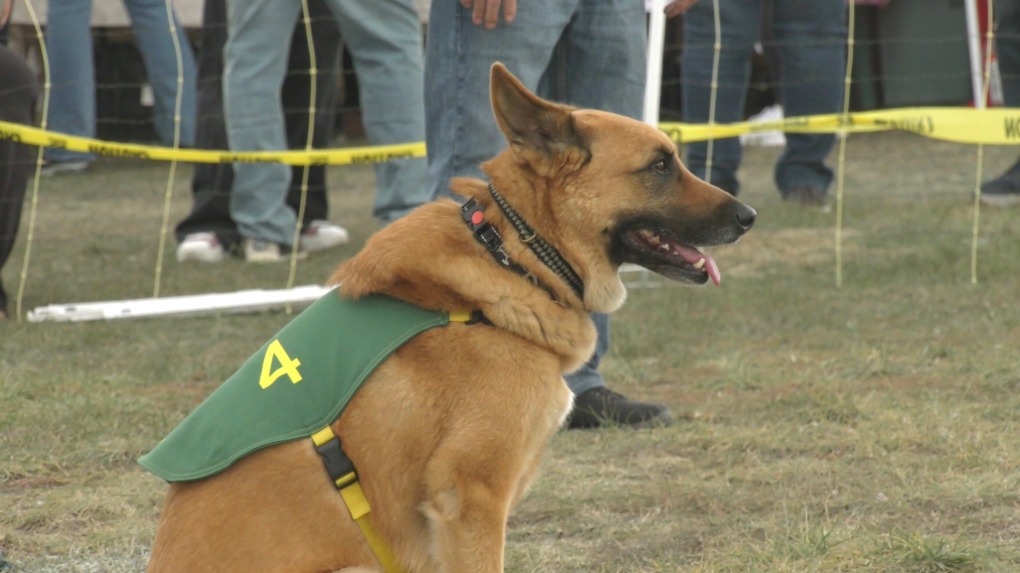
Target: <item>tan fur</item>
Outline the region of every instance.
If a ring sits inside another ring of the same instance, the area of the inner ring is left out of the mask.
[[[586,282],[583,302],[520,241],[479,180],[458,179],[452,184],[456,193],[477,198],[502,235],[509,255],[553,289],[553,296],[522,277],[499,267],[462,222],[458,203],[446,199],[422,207],[373,236],[359,254],[340,267],[333,278],[350,298],[381,292],[431,310],[480,309],[494,325],[454,325],[428,331],[402,347],[371,376],[333,427],[357,468],[372,509],[372,523],[408,572],[502,572],[506,519],[536,473],[544,447],[563,420],[573,399],[561,376],[579,367],[592,353],[596,337],[589,311],[611,312],[622,304],[626,292],[607,253],[610,229],[621,215],[641,209],[680,209],[699,217],[735,200],[684,172],[671,194],[651,197],[632,174],[646,166],[650,148],[674,145],[657,130],[619,116],[546,103],[529,93],[499,64],[493,70],[493,109],[511,148],[483,166],[496,187],[546,241],[555,245]],[[162,512],[149,572],[378,571],[379,565],[329,480],[309,439],[261,450],[216,476],[197,482],[172,484]]]

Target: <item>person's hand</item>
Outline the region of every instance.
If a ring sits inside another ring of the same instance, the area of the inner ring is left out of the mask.
[[[483,25],[487,29],[491,29],[495,28],[499,20],[500,13],[502,13],[505,22],[509,24],[513,21],[516,14],[516,0],[460,0],[462,7],[473,10],[472,20],[475,25]],[[433,0],[436,1],[445,1],[443,0]]]
[[[673,17],[683,13],[694,4],[698,0],[675,0],[664,8],[667,17]]]
[[[0,0],[0,28],[5,26],[10,16],[12,9],[12,0]]]

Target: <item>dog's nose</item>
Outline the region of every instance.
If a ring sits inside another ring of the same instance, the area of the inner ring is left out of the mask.
[[[741,204],[736,211],[735,217],[743,232],[747,232],[753,225],[756,219],[756,211],[747,205]]]

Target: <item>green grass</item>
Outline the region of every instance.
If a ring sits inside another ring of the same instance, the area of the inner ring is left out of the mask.
[[[1007,572],[1020,570],[1020,317],[1016,298],[1020,264],[1020,211],[981,209],[977,284],[970,284],[975,149],[888,132],[849,139],[842,239],[842,288],[836,288],[835,214],[791,208],[780,201],[770,178],[776,149],[747,149],[741,197],[759,210],[759,224],[739,245],[713,250],[723,272],[722,288],[686,289],[650,279],[655,288],[634,289],[613,322],[613,350],[603,369],[611,387],[630,396],[665,401],[679,418],[673,427],[651,431],[562,432],[555,437],[533,491],[510,519],[506,570],[585,572]],[[0,323],[0,552],[24,571],[136,571],[143,568],[166,486],[134,463],[289,317],[274,313],[77,324]],[[109,160],[87,175],[43,180],[24,309],[59,303],[151,296],[167,166]],[[320,283],[377,228],[371,219],[372,169],[362,166],[331,169],[333,219],[352,229],[353,245],[301,262],[296,284]],[[164,295],[284,287],[286,267],[250,267],[234,260],[215,266],[177,265],[170,252],[162,276]],[[187,168],[180,169],[171,220],[178,220],[190,206]],[[1016,158],[1013,148],[987,148],[986,170],[997,173]],[[17,291],[24,237],[3,275],[9,290]]]

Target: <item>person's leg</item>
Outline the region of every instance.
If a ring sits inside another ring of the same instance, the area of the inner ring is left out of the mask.
[[[200,252],[193,256],[178,249],[178,259],[220,260],[223,254],[235,248],[241,240],[237,228],[230,216],[230,197],[233,180],[233,170],[231,164],[211,163],[195,163],[191,185],[194,198],[192,212],[175,227],[175,237],[180,244],[190,235],[201,233],[213,233],[217,239],[213,242],[205,239],[191,248]],[[227,39],[227,20],[225,0],[205,0],[203,10],[203,23],[198,63],[195,148],[221,151],[228,146],[223,110],[222,76],[223,72],[223,49]]]
[[[295,0],[227,0],[228,16],[228,38],[224,51],[224,106],[228,138],[231,151],[279,151],[287,148],[280,94],[281,85],[285,74],[289,42],[300,8]],[[239,162],[234,164],[234,180],[231,198],[231,216],[244,238],[269,242],[284,246],[293,245],[296,222],[295,213],[285,203],[291,172],[290,167],[280,164]]]
[[[136,43],[144,61],[154,98],[153,118],[156,130],[165,146],[174,145],[176,132],[178,145],[184,147],[192,147],[195,142],[196,114],[196,72],[193,52],[189,41],[175,14],[165,0],[123,0],[129,13]],[[177,126],[177,104],[180,99],[179,122]],[[171,24],[176,32],[171,35]]]
[[[94,137],[96,127],[96,102],[93,52],[90,19],[92,0],[51,0],[49,4],[45,39],[51,85],[48,116],[44,118],[46,129],[57,132],[80,137]],[[58,147],[50,147],[44,152],[46,160],[55,163],[89,162],[95,159],[94,154],[74,152]]]
[[[603,358],[610,348],[610,316],[602,313],[592,313],[591,317],[596,329],[597,334],[596,347],[594,353],[590,359],[576,371],[564,377],[570,390],[577,396],[595,388],[605,387],[605,381],[598,369]]]
[[[194,201],[192,212],[178,224],[175,233],[179,242],[196,233],[214,233],[215,241],[207,235],[196,237],[183,253],[178,249],[178,258],[215,261],[240,244],[240,236],[230,215],[229,204],[233,174],[232,165],[199,163],[194,166],[192,182]],[[225,0],[206,0],[204,4],[202,37],[198,65],[198,123],[196,127],[196,147],[203,149],[225,150],[228,146],[223,117],[222,93],[223,50],[227,37],[227,22]],[[328,147],[333,138],[340,46],[339,32],[328,8],[320,0],[309,3],[318,70],[314,147]],[[305,147],[308,130],[308,110],[310,94],[309,59],[304,23],[299,20],[295,25],[286,78],[281,90],[289,147],[301,149]],[[328,218],[328,210],[324,166],[311,166],[303,226]],[[296,213],[299,209],[301,198],[301,167],[294,167],[287,202]],[[336,227],[334,234],[345,230]]]
[[[995,50],[997,55],[1005,106],[1010,107],[1020,107],[1020,0],[994,0],[993,7],[995,19]]]
[[[579,107],[603,110],[640,120],[642,116],[646,74],[647,38],[644,7],[641,3],[628,0],[582,0],[556,49],[555,57],[548,70],[544,84],[548,86],[548,97]]]
[[[292,149],[304,149],[308,143],[309,121],[309,107],[314,105],[315,113],[311,145],[315,148],[327,148],[332,145],[339,87],[338,83],[342,45],[340,32],[331,11],[322,0],[308,2],[316,70],[315,102],[311,101],[311,77],[308,71],[311,67],[306,31],[303,19],[299,19],[292,36],[287,75],[281,91],[288,145]],[[302,223],[303,230],[316,221],[328,221],[328,203],[325,165],[308,166],[308,181]],[[296,213],[300,211],[302,197],[301,184],[305,167],[294,166],[286,202]]]
[[[761,0],[728,0],[719,4],[721,46],[719,53],[717,84],[714,105],[714,121],[719,124],[741,121],[745,102],[753,47],[761,28]],[[682,112],[685,123],[708,123],[713,110],[712,87],[716,34],[714,2],[702,1],[693,5],[684,15],[684,40],[681,69],[682,97]],[[735,195],[740,191],[737,173],[743,155],[738,137],[715,140],[712,144],[712,164],[710,174],[707,165],[709,144],[705,142],[688,144],[685,163],[693,174]]]
[[[334,12],[357,73],[363,122],[370,144],[379,145],[419,142],[425,140],[421,24],[413,0],[376,0],[372,2],[356,2],[333,0],[330,5]],[[373,215],[385,224],[396,219],[429,200],[425,158],[410,158],[375,164],[376,191]]]
[[[645,11],[642,3],[608,0],[582,0],[556,48],[551,62],[542,80],[540,92],[543,97],[581,107],[609,111],[637,119],[641,119],[646,71]],[[576,396],[594,388],[606,386],[598,367],[609,347],[609,315],[593,312],[592,317],[598,336],[596,349],[592,358],[577,371],[565,377],[568,385]]]
[[[544,89],[550,98],[580,107],[604,110],[638,119],[642,116],[647,56],[644,5],[627,0],[582,0],[555,50],[554,58],[543,79]],[[597,368],[610,347],[610,316],[593,312],[592,317],[597,333],[596,349],[592,358],[577,371],[565,377],[568,386],[578,398],[569,421],[571,428],[597,427],[608,421],[629,425],[668,424],[673,416],[665,406],[632,401],[605,389],[605,380]]]
[[[993,6],[996,24],[995,29],[995,47],[997,55],[1005,107],[1020,107],[1020,0],[995,0]],[[981,200],[983,204],[994,206],[1007,206],[1020,204],[1020,159],[1001,176],[981,183]]]
[[[26,185],[34,166],[37,152],[35,148],[5,138],[0,140],[0,271],[4,267],[17,237]],[[0,96],[0,121],[29,125],[34,125],[34,113],[37,96],[37,86],[33,72],[21,58],[4,46],[0,46]],[[0,280],[0,320],[7,314],[7,295]]]
[[[470,10],[453,0],[432,1],[430,15],[425,70],[426,135],[431,193],[431,197],[450,196],[449,182],[452,177],[465,176],[484,177],[479,165],[506,148],[506,141],[496,125],[490,106],[489,75],[492,64],[499,60],[531,90],[537,90],[539,82],[549,65],[554,50],[577,4],[576,0],[518,4],[517,16],[511,25],[501,21],[495,29],[487,30],[472,23]]]
[[[846,24],[846,6],[842,0],[776,0],[773,16],[773,26],[780,55],[780,97],[786,117],[838,113],[842,110],[845,75],[847,31]],[[791,194],[819,198],[824,197],[833,179],[833,171],[824,162],[835,141],[835,134],[791,134],[786,135],[787,145],[775,168],[775,181],[782,196],[796,200]]]

